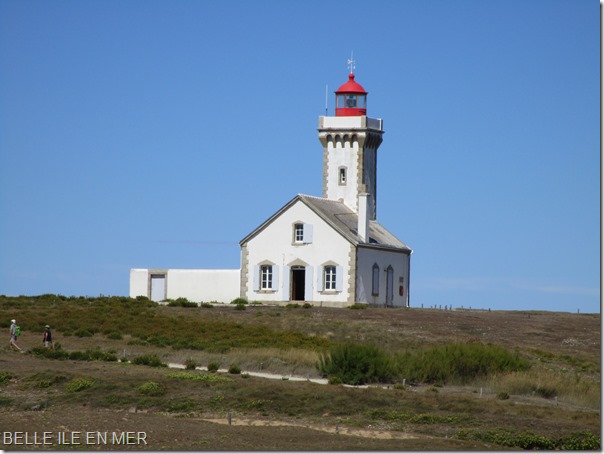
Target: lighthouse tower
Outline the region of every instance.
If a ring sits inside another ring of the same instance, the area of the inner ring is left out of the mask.
[[[336,98],[335,116],[319,116],[319,139],[323,146],[323,197],[334,200],[341,200],[355,212],[364,211],[365,207],[359,205],[359,196],[362,204],[366,198],[366,215],[369,220],[376,220],[377,164],[377,150],[382,141],[383,128],[381,119],[375,119],[367,117],[367,92],[355,79],[351,64],[348,80],[335,92]]]

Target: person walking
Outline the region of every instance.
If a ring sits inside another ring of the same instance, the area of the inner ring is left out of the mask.
[[[11,348],[15,348],[22,353],[22,349],[16,344],[17,338],[20,334],[20,329],[18,325],[17,326],[16,321],[14,318],[12,321],[11,319],[10,332],[10,344]]]
[[[49,348],[54,349],[54,345],[52,339],[52,334],[50,328],[51,327],[47,324],[45,327],[43,338],[43,343],[45,347]]]

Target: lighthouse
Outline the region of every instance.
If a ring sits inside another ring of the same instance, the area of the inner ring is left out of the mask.
[[[335,91],[336,99],[335,116],[319,116],[319,139],[323,147],[323,189],[322,194],[324,198],[341,201],[357,213],[366,209],[358,203],[367,203],[366,212],[369,220],[376,220],[377,182],[377,151],[382,141],[383,123],[381,119],[367,117],[367,92],[355,79],[351,66],[347,81]]]
[[[319,138],[323,148],[323,196],[297,194],[241,240],[241,270],[177,270],[131,269],[131,297],[144,295],[155,300],[184,297],[192,301],[230,301],[236,296],[269,304],[286,305],[295,302],[304,302],[317,307],[348,307],[355,304],[389,307],[409,307],[410,257],[413,251],[376,220],[377,168],[377,151],[383,136],[382,119],[367,117],[368,93],[355,79],[352,63],[347,79],[335,92],[335,115],[319,117]]]

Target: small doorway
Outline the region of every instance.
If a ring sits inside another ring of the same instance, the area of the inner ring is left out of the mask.
[[[159,302],[164,300],[166,296],[166,274],[151,274],[150,279],[150,299],[155,302]]]
[[[306,274],[304,266],[293,266],[291,269],[291,301],[305,301],[305,276]]]
[[[386,306],[392,306],[393,304],[393,283],[394,278],[393,273],[393,269],[390,265],[385,272],[387,272],[386,291]]]

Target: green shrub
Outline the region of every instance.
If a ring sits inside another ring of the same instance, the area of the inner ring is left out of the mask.
[[[333,385],[338,385],[342,384],[342,380],[339,376],[333,375],[332,375],[328,377],[328,384]]]
[[[296,303],[290,303],[286,305],[286,308],[299,308],[301,307],[300,304]]]
[[[146,382],[138,387],[138,392],[146,395],[153,396],[163,396],[166,392],[166,387],[160,383],[154,382]]]
[[[508,393],[506,392],[499,392],[496,397],[497,399],[502,400],[508,400],[510,397]]]
[[[328,355],[322,355],[318,367],[323,376],[336,376],[340,378],[344,384],[359,385],[367,383],[383,383],[390,382],[396,375],[391,359],[380,349],[371,345],[344,344],[333,347],[330,351]]]
[[[308,308],[312,308],[313,306],[313,305],[307,302],[303,304],[302,307],[308,309]]]
[[[79,328],[81,329],[77,329],[74,333],[74,335],[81,338],[84,337],[92,337],[94,333],[88,329],[84,328]]]
[[[234,364],[231,364],[228,370],[229,373],[232,374],[240,374],[241,372],[241,370],[237,364],[233,363]]]
[[[238,303],[235,307],[235,310],[246,310],[246,305],[242,303]]]
[[[599,437],[587,431],[583,432],[574,432],[568,435],[557,438],[550,438],[530,432],[512,432],[505,430],[499,430],[495,429],[484,432],[463,430],[458,432],[457,438],[462,439],[473,439],[508,447],[518,448],[526,450],[600,450],[601,443]]]
[[[214,306],[214,305],[210,303],[205,302],[200,305],[200,306],[204,308],[213,308]]]
[[[454,343],[441,346],[431,347],[421,351],[407,352],[397,357],[397,366],[400,375],[417,382],[432,383],[444,383],[451,381],[466,383],[478,377],[484,377],[491,373],[509,372],[526,370],[530,367],[530,363],[502,347],[477,343],[466,344]]]
[[[184,307],[188,308],[199,307],[197,303],[189,301],[188,299],[183,297],[179,297],[179,298],[167,300],[169,301],[168,306],[176,307]]]
[[[113,331],[106,335],[108,339],[117,340],[122,340],[123,338],[122,334],[118,332]]]
[[[69,358],[69,353],[63,350],[59,349],[50,349],[41,345],[40,347],[35,347],[28,350],[28,353],[38,357],[41,357],[51,359],[65,360]]]
[[[367,309],[368,307],[368,305],[366,304],[362,304],[356,303],[348,307],[349,309],[358,310]]]
[[[204,374],[189,372],[176,372],[166,375],[170,378],[182,379],[199,381],[212,383],[217,382],[231,382],[232,379],[218,375],[208,374]]]
[[[0,372],[0,384],[3,384],[8,382],[12,377],[10,373],[8,372]]]
[[[557,449],[568,450],[584,450],[601,451],[601,442],[599,437],[587,431],[582,432],[574,432],[569,435],[561,437],[557,442]]]
[[[94,384],[94,380],[86,378],[75,378],[66,384],[66,392],[79,392],[86,389],[91,388]]]
[[[139,365],[144,365],[152,367],[167,367],[167,364],[163,363],[157,355],[153,354],[154,355],[144,355],[135,357],[131,362],[132,364]]]
[[[216,372],[219,370],[220,364],[217,362],[210,362],[209,364],[208,362],[207,368],[209,372]]]
[[[245,305],[249,304],[248,300],[244,298],[238,297],[231,301],[230,304],[236,305],[240,305],[241,304]]]
[[[188,370],[195,370],[198,365],[196,361],[190,358],[185,361],[185,369]]]

